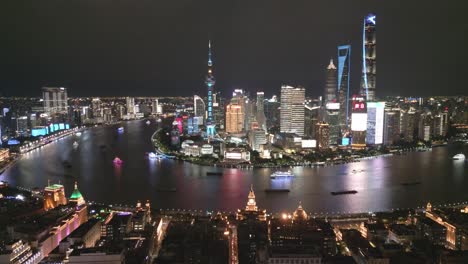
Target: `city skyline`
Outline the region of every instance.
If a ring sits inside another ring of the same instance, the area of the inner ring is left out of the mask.
[[[72,97],[117,95],[122,96],[187,96],[191,94],[204,94],[203,78],[206,71],[206,43],[210,38],[216,47],[214,58],[217,62],[216,74],[218,91],[225,95],[237,87],[254,92],[263,90],[267,97],[277,93],[282,85],[305,86],[307,96],[320,96],[326,81],[322,73],[337,45],[350,44],[354,49],[351,68],[351,91],[359,91],[361,78],[362,19],[369,13],[375,13],[378,17],[379,29],[379,81],[378,96],[395,95],[423,95],[438,94],[442,86],[446,95],[463,94],[461,74],[466,66],[457,64],[460,54],[456,52],[458,45],[463,46],[463,37],[447,32],[443,28],[462,29],[467,25],[454,21],[460,17],[453,15],[447,20],[445,16],[458,10],[454,4],[425,5],[424,13],[416,15],[419,11],[419,3],[404,3],[409,7],[404,10],[397,9],[397,3],[375,3],[369,0],[359,6],[338,1],[328,4],[303,3],[280,6],[276,3],[271,3],[263,8],[255,4],[250,8],[234,11],[224,18],[222,14],[225,10],[218,4],[201,3],[184,5],[173,3],[161,6],[154,4],[143,4],[130,8],[123,3],[113,4],[103,1],[92,6],[80,5],[73,9],[77,16],[86,14],[94,28],[86,27],[82,19],[71,20],[68,16],[72,10],[66,8],[57,14],[54,4],[42,3],[36,7],[46,15],[53,12],[61,21],[60,25],[48,17],[35,20],[36,16],[14,5],[9,7],[11,11],[1,18],[6,22],[18,24],[15,28],[6,28],[8,37],[1,45],[1,50],[8,51],[0,63],[2,74],[0,81],[0,90],[3,96],[20,96],[36,94],[38,88],[45,86],[62,86],[70,89]],[[295,13],[286,21],[278,19],[283,13]],[[164,20],[165,16],[172,16],[176,22],[169,24]],[[204,17],[210,14],[215,16],[216,24]],[[105,23],[101,22],[100,12],[110,20]],[[431,53],[431,63],[427,63],[427,53]],[[120,22],[121,15],[131,19]],[[144,17],[130,21],[137,14]],[[433,34],[440,34],[440,38],[433,39]],[[333,8],[338,3],[345,8]],[[418,49],[408,49],[409,43]],[[41,35],[29,34],[40,30]],[[190,24],[192,18],[200,23]],[[428,71],[433,78],[426,78]],[[15,23],[15,19],[21,19],[21,23]]]

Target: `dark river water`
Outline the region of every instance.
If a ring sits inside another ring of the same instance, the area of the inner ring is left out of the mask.
[[[287,180],[272,180],[269,176],[275,170],[269,169],[253,169],[249,170],[225,169],[223,176],[207,176],[206,172],[224,170],[220,168],[205,167],[174,160],[149,160],[144,153],[153,151],[150,138],[157,128],[157,124],[146,125],[144,121],[123,122],[124,133],[118,133],[117,126],[99,127],[89,129],[83,132],[81,136],[70,136],[24,155],[16,164],[2,174],[0,178],[12,184],[29,188],[46,186],[48,179],[53,183],[60,182],[65,185],[67,197],[71,194],[74,182],[78,182],[79,188],[85,199],[98,202],[134,204],[138,200],[151,200],[152,207],[218,210],[234,210],[245,206],[250,185],[253,184],[257,200],[257,205],[270,211],[294,210],[300,200],[305,210],[316,213],[364,212],[423,206],[428,202],[435,204],[455,203],[468,200],[468,162],[450,160],[455,153],[464,152],[468,157],[468,149],[458,146],[440,147],[428,152],[415,152],[402,156],[384,157],[344,165],[316,168],[305,168],[297,167],[291,169],[297,177]],[[290,188],[290,193],[265,193],[266,188]],[[330,191],[357,190],[358,194],[332,196]],[[115,166],[112,161],[116,155],[123,160],[123,165]],[[421,182],[415,185],[401,185],[406,182]],[[73,141],[79,142],[79,148],[73,148]],[[71,167],[64,166],[64,161],[69,162]],[[174,188],[176,192],[166,192]]]

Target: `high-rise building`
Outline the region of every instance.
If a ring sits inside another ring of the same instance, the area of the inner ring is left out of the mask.
[[[366,139],[367,119],[367,109],[365,99],[364,97],[357,97],[353,97],[351,106],[352,108],[351,120],[352,142],[352,149],[361,149],[365,148],[366,144],[365,139]]]
[[[130,115],[135,114],[135,99],[132,97],[126,97],[126,102],[127,114]]]
[[[264,109],[264,92],[257,92],[256,111],[256,119],[259,125],[259,127],[265,131],[266,131],[266,119]]]
[[[374,14],[370,14],[364,18],[363,25],[363,33],[362,46],[363,50],[362,65],[362,75],[360,95],[367,98],[367,101],[375,101],[376,77],[376,17]]]
[[[232,102],[226,106],[226,124],[225,131],[228,133],[240,133],[243,131],[244,127],[244,122],[245,116],[244,109],[242,104],[238,104],[237,101]]]
[[[103,110],[101,104],[101,100],[98,98],[93,98],[91,104],[92,111],[93,117],[94,118],[98,118],[103,116]]]
[[[367,102],[367,121],[366,144],[369,145],[375,145],[382,144],[383,142],[384,115],[385,102]]]
[[[384,130],[383,141],[384,145],[391,145],[395,143],[399,139],[400,133],[400,109],[395,109],[387,108],[389,109],[385,109],[384,116]]]
[[[337,69],[333,62],[333,59],[331,59],[326,71],[326,81],[324,98],[324,102],[325,106],[328,103],[332,103],[336,101],[337,91]]]
[[[160,114],[161,114],[158,110],[159,106],[159,102],[158,99],[153,99],[152,101],[151,108],[151,112],[153,115]]]
[[[263,150],[262,149],[262,146],[267,143],[265,131],[262,129],[253,129],[248,132],[248,136],[249,144],[252,150],[259,151]]]
[[[325,111],[326,111],[325,118],[325,122],[329,124],[329,145],[335,145],[339,143],[340,133],[340,120],[339,116],[340,112],[339,107],[339,103],[329,103]]]
[[[52,209],[60,205],[66,205],[67,203],[66,197],[65,194],[64,186],[59,184],[54,184],[52,185],[48,184],[44,191],[44,209],[47,210]]]
[[[316,134],[316,125],[319,120],[319,116],[320,108],[319,106],[312,106],[308,104],[306,104],[305,106],[304,104],[305,110],[304,133],[306,137],[314,138]]]
[[[19,136],[28,136],[28,117],[26,116],[20,116],[16,118],[16,131]]]
[[[406,141],[413,141],[416,137],[417,139],[418,117],[417,113],[414,108],[410,108],[410,109],[401,112],[402,116],[401,119],[401,123],[402,133],[405,140]]]
[[[62,87],[59,88],[55,87],[43,87],[42,90],[43,96],[43,100],[44,112],[49,114],[62,113],[67,113],[68,106],[67,99],[68,101],[67,93],[67,89]]]
[[[208,73],[205,80],[205,84],[207,85],[207,92],[208,90],[207,97],[208,104],[207,110],[206,125],[206,129],[207,129],[206,133],[208,137],[213,137],[215,134],[215,123],[213,115],[213,91],[215,83],[215,79],[213,74],[212,71],[212,65],[213,67],[211,48],[211,41],[209,41],[208,48]]]
[[[280,113],[280,132],[289,133],[295,133],[301,136],[305,135],[304,134],[304,116],[305,112],[304,108],[305,92],[305,88],[296,88],[289,86],[282,85],[281,90],[281,106]]]
[[[196,95],[194,95],[194,116],[200,118],[198,119],[204,121],[206,114],[206,109],[205,104],[203,100],[200,96]]]
[[[264,110],[266,118],[266,123],[267,129],[269,129],[273,127],[278,127],[280,124],[280,104],[277,100],[276,96],[273,96],[272,98],[264,102]]]
[[[418,135],[419,139],[426,141],[428,141],[430,139],[432,131],[433,122],[433,118],[431,114],[429,113],[422,113],[419,118],[418,131]]]
[[[350,109],[349,104],[350,89],[349,84],[350,73],[351,63],[350,65],[351,57],[351,45],[343,45],[338,47],[338,80],[337,78],[338,84],[338,100],[340,104],[340,123],[343,129],[349,127],[349,113]]]
[[[448,114],[445,112],[437,114],[432,118],[434,119],[433,122],[434,122],[433,126],[433,130],[432,135],[437,136],[445,136],[447,132],[448,126]]]
[[[225,128],[225,102],[223,97],[222,97],[220,92],[218,92],[213,94],[213,114],[216,126],[222,130],[226,129]]]
[[[316,124],[316,139],[318,143],[318,148],[322,150],[323,149],[328,149],[329,147],[329,132],[330,132],[328,124],[324,122],[320,122]]]

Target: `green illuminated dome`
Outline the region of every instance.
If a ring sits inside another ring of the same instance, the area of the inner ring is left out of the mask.
[[[76,202],[78,204],[76,205],[81,205],[85,203],[84,199],[82,195],[78,189],[77,186],[77,182],[75,182],[75,187],[70,197],[70,201],[72,202]]]

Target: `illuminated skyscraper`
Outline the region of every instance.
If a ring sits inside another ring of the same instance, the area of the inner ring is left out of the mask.
[[[135,99],[132,97],[126,97],[126,101],[127,113],[129,115],[131,115],[135,113]]]
[[[362,67],[362,75],[360,95],[367,97],[367,101],[375,101],[376,77],[376,17],[374,14],[370,14],[366,16],[363,22],[363,41],[362,45],[363,50]]]
[[[201,121],[205,120],[206,110],[205,104],[203,100],[200,96],[196,95],[194,95],[194,116],[199,118],[197,119]]]
[[[330,133],[329,126],[327,123],[323,122],[320,122],[316,124],[316,139],[318,144],[318,148],[322,150],[323,149],[328,149],[330,140],[329,139]]]
[[[212,72],[212,66],[213,66],[211,50],[211,41],[209,41],[208,50],[208,73],[205,80],[205,84],[207,85],[208,94],[207,95],[207,99],[208,103],[207,112],[206,124],[207,134],[208,137],[213,137],[215,134],[215,124],[213,116],[213,90],[215,83],[215,79]]]
[[[367,121],[366,144],[369,145],[377,145],[383,143],[383,138],[384,116],[385,102],[367,102]]]
[[[326,72],[326,82],[324,98],[324,102],[325,106],[328,103],[334,102],[336,101],[337,91],[337,69],[333,62],[333,59],[331,59]]]
[[[68,108],[68,106],[67,99],[68,101],[67,93],[67,89],[62,87],[58,88],[56,87],[44,87],[42,88],[43,96],[43,100],[44,112],[49,114],[62,113],[66,113]]]
[[[340,108],[340,124],[343,128],[347,128],[349,125],[349,81],[350,71],[351,63],[350,65],[351,53],[351,46],[349,45],[338,46],[338,88]]]
[[[366,103],[364,97],[358,97],[354,96],[352,100],[351,128],[352,134],[352,149],[361,149],[365,148],[366,144],[366,132],[368,123],[367,122],[367,108]]]
[[[245,117],[244,108],[242,104],[238,104],[234,99],[231,103],[226,106],[226,124],[225,131],[228,133],[239,133],[243,131],[244,127],[244,121]]]
[[[266,119],[264,111],[264,92],[257,92],[256,111],[256,119],[260,128],[266,131]]]
[[[281,86],[281,95],[280,102],[281,100],[280,119],[280,131],[287,133],[295,133],[300,136],[304,136],[304,122],[305,110],[304,106],[305,94],[305,88],[296,88],[289,86]]]

